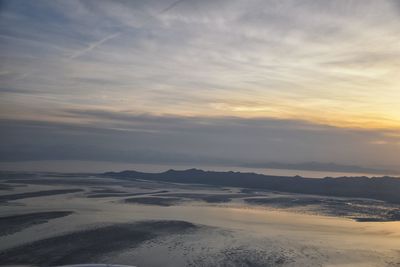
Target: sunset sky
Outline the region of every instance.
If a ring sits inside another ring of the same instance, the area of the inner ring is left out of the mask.
[[[314,161],[382,168],[400,168],[400,0],[317,1],[299,0],[260,0],[100,1],[17,1],[0,1],[0,162],[43,160],[88,160],[99,161],[165,163],[171,162],[236,164],[258,162],[274,162],[296,163]]]

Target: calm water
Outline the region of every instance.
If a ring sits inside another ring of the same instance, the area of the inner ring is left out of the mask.
[[[17,201],[24,206],[10,206],[1,208],[1,215],[52,210],[71,210],[76,212],[65,218],[51,220],[47,223],[34,226],[12,235],[0,238],[0,250],[37,240],[98,225],[148,220],[180,220],[202,225],[216,229],[187,236],[177,236],[159,243],[144,244],[137,249],[116,255],[112,262],[129,264],[134,260],[145,266],[161,266],[159,260],[165,261],[163,266],[185,266],[185,261],[177,265],[177,259],[182,259],[182,250],[190,248],[191,254],[184,259],[196,258],[205,248],[221,252],[233,245],[240,248],[247,247],[252,249],[277,253],[288,253],[300,258],[296,264],[287,266],[310,266],[319,263],[324,263],[320,266],[380,266],[389,261],[396,263],[400,262],[400,255],[397,250],[400,246],[400,222],[382,223],[362,223],[343,218],[319,216],[265,209],[243,204],[234,203],[219,205],[210,205],[199,202],[194,202],[178,206],[164,207],[120,203],[117,198],[97,199],[87,199],[80,192],[78,194],[26,199]],[[29,186],[31,190],[46,189],[46,186]],[[174,249],[169,248],[171,243],[178,243]],[[158,255],[155,259],[154,252]]]
[[[255,168],[228,166],[209,165],[201,164],[170,164],[166,165],[160,164],[145,164],[123,163],[104,162],[92,161],[59,161],[53,160],[51,161],[32,161],[5,163],[0,163],[0,170],[23,171],[43,171],[66,172],[103,172],[110,171],[133,170],[145,172],[162,172],[171,169],[182,170],[192,168],[215,171],[229,171],[252,172],[269,175],[288,176],[293,176],[298,175],[311,178],[351,176],[367,176],[371,177],[376,176],[384,176],[385,174],[358,173],[340,172],[316,171],[297,170],[277,169]]]
[[[344,218],[305,214],[298,210],[286,211],[251,205],[238,199],[227,203],[212,204],[201,201],[194,200],[167,207],[152,205],[129,204],[122,201],[125,197],[87,198],[92,191],[101,189],[120,190],[133,193],[166,189],[170,192],[177,192],[214,194],[239,193],[239,189],[141,182],[113,181],[117,184],[78,184],[30,185],[16,188],[14,192],[22,192],[68,188],[81,188],[83,192],[68,194],[29,198],[12,201],[0,207],[0,216],[49,211],[74,211],[72,215],[29,227],[17,233],[0,237],[0,250],[19,246],[30,242],[76,231],[110,224],[152,220],[177,220],[191,222],[201,226],[201,230],[192,233],[173,235],[150,242],[145,242],[135,249],[127,249],[112,255],[103,262],[147,266],[187,266],[188,262],[200,259],[206,261],[196,266],[218,266],[218,259],[235,255],[239,258],[246,257],[256,260],[263,255],[280,255],[289,260],[284,266],[396,266],[400,263],[400,222],[358,222]],[[12,192],[2,192],[9,195]]]

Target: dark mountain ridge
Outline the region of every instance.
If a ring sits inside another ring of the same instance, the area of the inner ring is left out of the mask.
[[[318,179],[314,178],[306,178],[298,176],[291,177],[287,176],[277,176],[258,174],[254,173],[205,171],[197,169],[189,169],[187,170],[170,170],[160,173],[146,173],[134,171],[108,172],[101,174],[101,176],[127,180],[133,180],[140,179],[154,181],[158,181],[191,184],[201,184],[217,186],[225,186],[277,191],[295,193],[311,194],[329,196],[343,197],[370,198],[400,204],[400,179],[386,176],[382,177],[341,177],[335,178],[327,177]]]

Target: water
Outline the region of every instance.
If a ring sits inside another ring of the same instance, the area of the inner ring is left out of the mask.
[[[387,174],[343,172],[317,171],[298,170],[276,169],[259,168],[224,166],[205,164],[156,164],[134,163],[122,163],[93,161],[62,161],[52,160],[50,161],[35,161],[13,162],[4,162],[0,163],[0,170],[25,171],[41,171],[64,172],[103,172],[112,171],[133,170],[145,172],[162,172],[170,169],[183,170],[193,168],[214,171],[229,171],[252,172],[269,175],[286,176],[293,176],[297,175],[310,178],[334,177],[353,176],[366,176],[370,177],[387,175]],[[394,177],[399,175],[393,174]]]
[[[101,198],[87,198],[87,194],[94,190],[99,189],[99,185],[79,185],[86,192],[22,199],[0,207],[0,216],[45,211],[75,211],[72,215],[29,227],[15,234],[0,237],[0,250],[15,247],[26,243],[76,231],[106,225],[147,220],[177,220],[191,222],[204,227],[199,231],[169,236],[149,242],[145,242],[134,249],[128,249],[99,260],[111,263],[145,266],[173,266],[187,266],[189,262],[197,262],[201,266],[216,266],[223,260],[229,260],[235,256],[253,261],[263,260],[262,255],[270,255],[289,260],[285,266],[389,266],[400,263],[400,222],[381,223],[359,222],[344,218],[305,214],[294,211],[290,212],[251,205],[241,201],[233,201],[221,204],[210,204],[200,201],[191,201],[168,207],[149,205],[128,204],[123,202],[121,197]],[[226,188],[213,188],[179,185],[169,185],[154,183],[140,183],[122,181],[118,185],[101,185],[102,189],[106,188],[131,192],[166,189],[172,192],[191,192],[215,194],[228,192]],[[34,191],[77,187],[73,185],[29,185],[16,191]],[[231,192],[236,193],[238,189],[228,188]]]

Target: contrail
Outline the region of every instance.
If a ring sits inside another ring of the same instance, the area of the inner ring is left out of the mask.
[[[120,33],[118,32],[105,37],[105,38],[102,39],[89,45],[89,46],[82,50],[77,51],[68,58],[73,59],[74,59],[83,55],[106,42],[120,35]],[[162,14],[167,12],[175,7],[180,4],[180,3],[186,1],[184,0],[177,0],[159,12],[159,14]]]
[[[118,36],[120,33],[118,32],[105,37],[105,38],[102,39],[89,45],[89,46],[82,50],[80,50],[76,52],[72,55],[71,54],[70,59],[74,59],[80,56],[89,52],[95,48],[112,39]]]
[[[178,0],[174,2],[159,12],[159,14],[162,14],[167,12],[175,7],[182,2],[186,1],[184,0]]]

